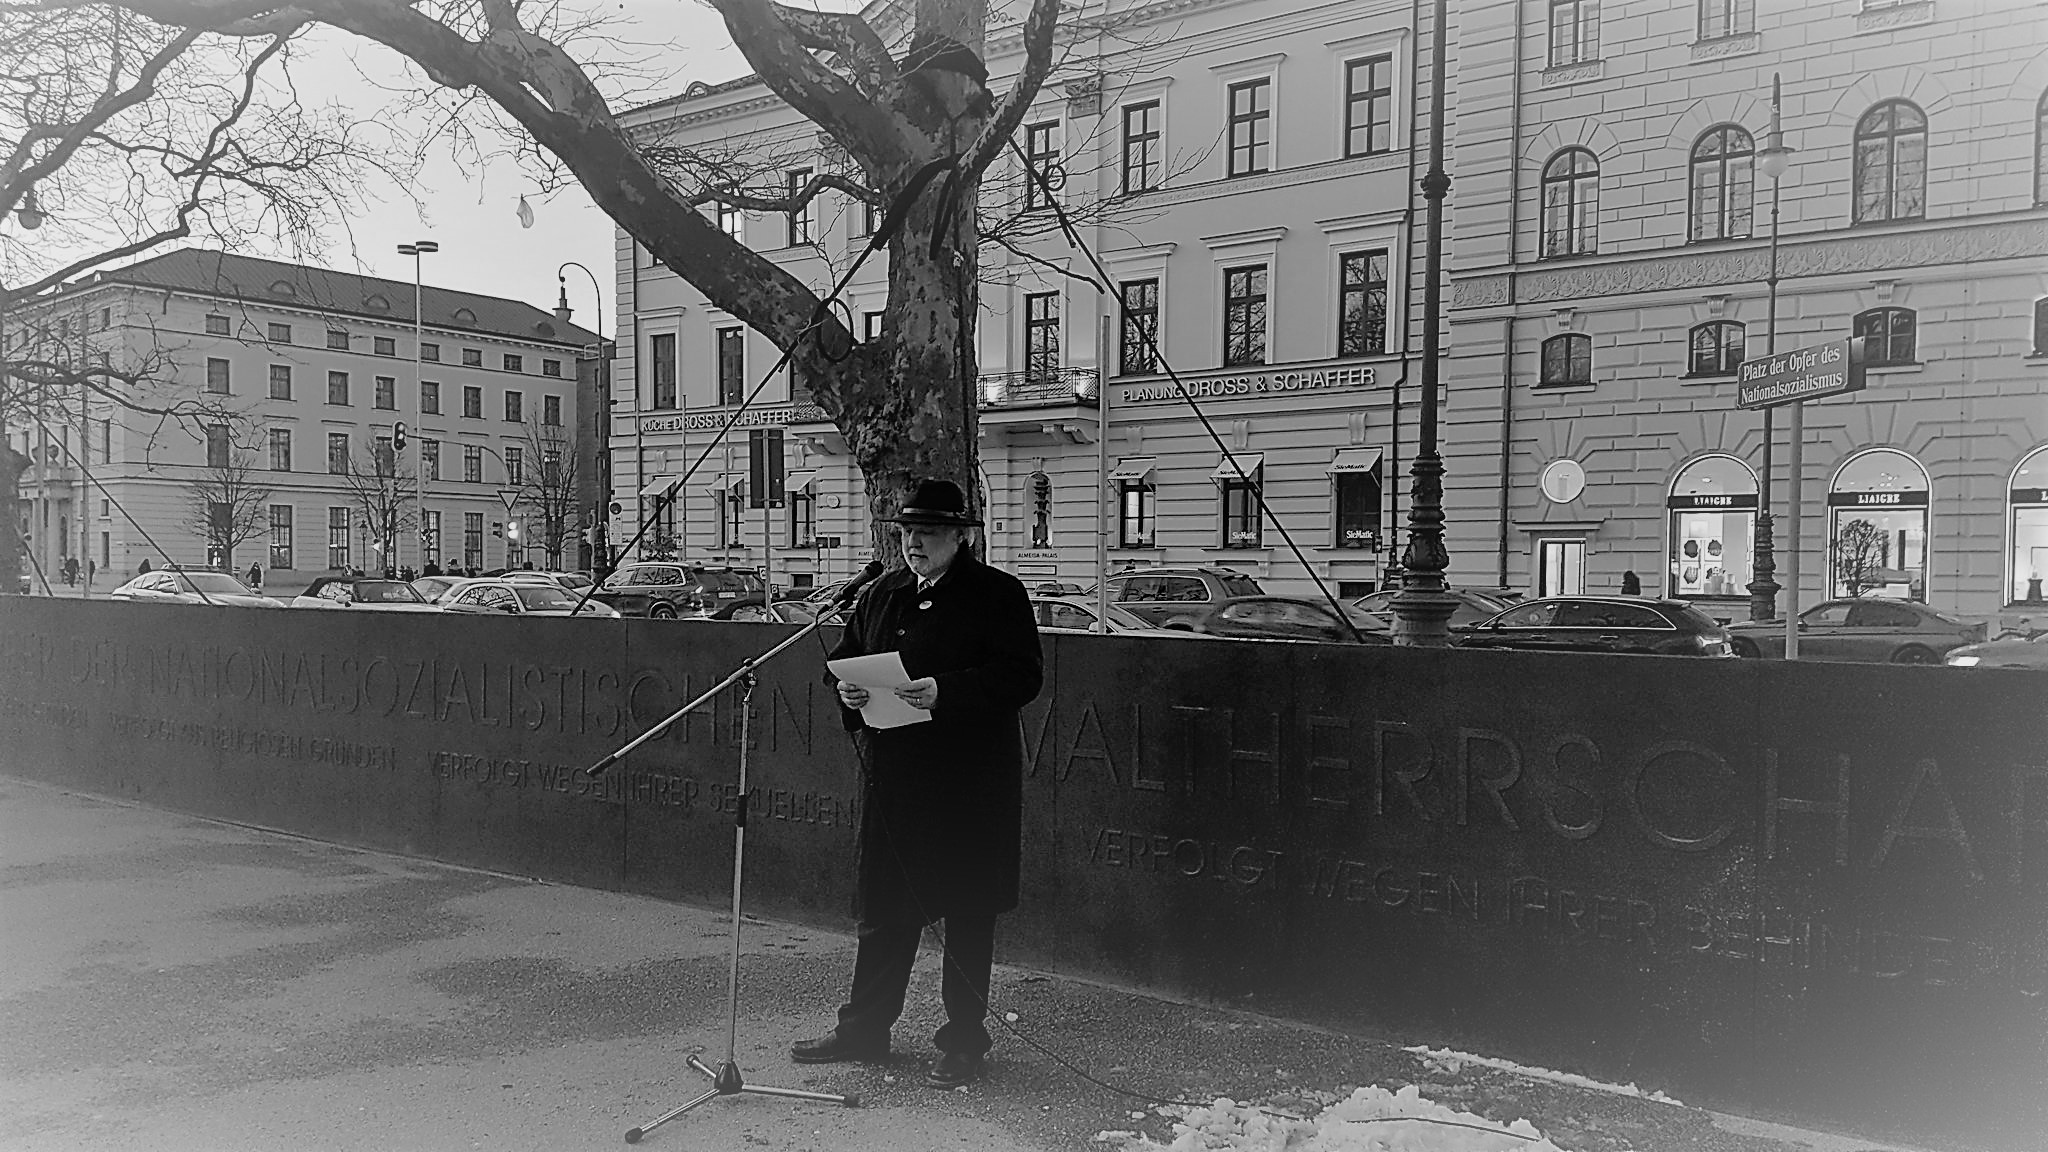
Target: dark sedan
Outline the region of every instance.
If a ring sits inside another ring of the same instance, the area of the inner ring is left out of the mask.
[[[1455,645],[1472,648],[1722,657],[1733,656],[1723,627],[1684,601],[1625,597],[1553,597],[1520,604],[1454,637]]]
[[[1391,624],[1359,608],[1345,606],[1350,626],[1338,618],[1328,601],[1284,596],[1258,595],[1233,597],[1218,602],[1185,623],[1176,620],[1164,626],[1170,630],[1183,629],[1210,636],[1229,638],[1379,644],[1392,644]]]
[[[1985,639],[1985,625],[1971,624],[1917,602],[1880,598],[1832,599],[1801,612],[1798,619],[1799,658],[1812,660],[1937,664],[1949,650]],[[1785,625],[1781,622],[1742,622],[1730,626],[1729,632],[1736,654],[1748,658],[1783,656]]]
[[[1450,629],[1465,630],[1482,623],[1511,606],[1511,601],[1466,589],[1446,589],[1458,602],[1448,622]],[[1391,588],[1375,592],[1353,601],[1353,606],[1370,613],[1392,624],[1396,617],[1391,604],[1401,589]]]

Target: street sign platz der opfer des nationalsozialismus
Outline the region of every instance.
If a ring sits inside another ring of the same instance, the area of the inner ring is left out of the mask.
[[[1844,339],[1742,362],[1738,376],[1738,407],[1746,409],[1758,409],[1861,390],[1866,386],[1860,339]]]

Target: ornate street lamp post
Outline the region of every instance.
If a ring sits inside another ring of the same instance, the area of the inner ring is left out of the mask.
[[[1781,587],[1775,580],[1775,559],[1771,505],[1772,457],[1774,438],[1773,406],[1764,408],[1763,441],[1754,549],[1754,578],[1748,587],[1751,597],[1751,620],[1770,621],[1777,617],[1776,597]],[[1780,76],[1774,72],[1770,124],[1765,148],[1757,154],[1757,166],[1771,181],[1770,225],[1767,270],[1767,313],[1766,356],[1775,355],[1779,274],[1780,184],[1789,167],[1792,150],[1783,143],[1780,113]]]
[[[421,256],[438,252],[439,244],[429,239],[415,242],[398,244],[397,249],[400,254],[413,257],[415,268],[415,286],[414,399],[418,404],[422,386],[422,359],[423,321],[421,271]],[[415,466],[416,501],[420,512],[420,566],[423,570],[427,561],[426,552],[424,495],[425,471],[423,465],[424,437],[420,437]],[[388,560],[395,568],[397,561],[397,546],[394,538],[391,543],[392,553]],[[394,473],[397,467],[397,454],[395,450],[393,465]],[[392,530],[395,535],[395,523]]]
[[[1421,399],[1418,452],[1413,462],[1408,541],[1402,557],[1402,589],[1393,599],[1396,644],[1416,646],[1448,646],[1448,619],[1458,603],[1446,590],[1444,572],[1450,559],[1444,542],[1442,483],[1444,468],[1438,445],[1437,415],[1439,390],[1443,212],[1450,185],[1443,163],[1446,74],[1447,0],[1435,0],[1433,33],[1430,167],[1420,185],[1426,201],[1424,327],[1422,339]]]

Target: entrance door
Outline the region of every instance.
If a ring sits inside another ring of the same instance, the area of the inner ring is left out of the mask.
[[[1539,542],[1539,565],[1537,593],[1539,597],[1582,594],[1586,542],[1582,539],[1544,539]]]

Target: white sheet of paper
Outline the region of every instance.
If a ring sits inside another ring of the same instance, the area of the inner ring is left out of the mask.
[[[861,709],[863,719],[869,728],[887,729],[931,720],[931,712],[908,705],[894,694],[894,689],[911,682],[898,653],[894,651],[828,661],[828,668],[838,679],[869,689],[869,703]]]

